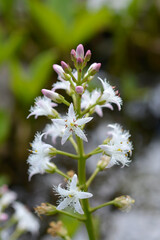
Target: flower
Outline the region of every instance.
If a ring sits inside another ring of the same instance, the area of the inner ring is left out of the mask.
[[[32,233],[33,234],[37,233],[39,229],[39,223],[36,217],[30,212],[27,209],[24,205],[18,202],[15,202],[13,205],[13,207],[15,210],[14,216],[13,216],[16,221],[17,219],[18,223],[17,228],[21,231],[28,231]]]
[[[119,111],[121,110],[122,100],[120,97],[121,96],[116,95],[118,94],[118,91],[114,91],[114,87],[111,86],[106,80],[105,78],[104,82],[101,78],[98,77],[101,82],[103,86],[104,91],[103,92],[101,99],[101,101],[105,100],[106,102],[107,105],[108,103],[108,107],[112,109],[111,103],[115,103],[117,106]]]
[[[130,135],[128,131],[123,131],[122,127],[118,124],[112,124],[108,125],[108,126],[113,129],[108,133],[111,137],[110,141],[107,143],[109,144],[99,145],[100,148],[104,150],[104,154],[108,155],[110,156],[110,160],[108,166],[107,164],[107,168],[109,168],[116,164],[122,164],[122,167],[127,166],[130,162],[129,155],[133,154],[132,153],[132,148],[133,150],[132,144],[129,140]]]
[[[81,205],[79,201],[79,199],[84,199],[89,198],[93,196],[93,194],[86,192],[79,191],[77,187],[77,176],[75,173],[71,181],[71,182],[68,183],[67,189],[65,189],[61,188],[61,185],[58,185],[60,186],[52,188],[61,196],[60,199],[58,207],[57,205],[57,210],[61,210],[67,208],[69,206],[74,208],[74,210],[80,214],[84,214],[83,210],[82,209]]]
[[[7,186],[5,185],[3,185],[0,189],[0,212],[2,211],[12,203],[14,202],[17,197],[17,194],[14,192],[9,190]]]
[[[100,98],[101,94],[101,92],[97,89],[93,90],[92,92],[90,92],[86,90],[82,96],[81,108],[84,109],[86,109],[96,103],[96,101]],[[104,115],[103,114],[102,110],[102,106],[97,105],[94,107],[94,111],[100,116]]]
[[[76,115],[74,111],[73,104],[71,103],[68,111],[68,115],[63,119],[53,119],[53,122],[56,123],[61,126],[65,126],[65,130],[63,135],[62,137],[61,144],[63,145],[72,134],[73,132],[82,139],[87,142],[88,141],[84,133],[81,129],[80,126],[81,126],[92,120],[92,117],[88,117],[84,118],[76,119]]]
[[[45,173],[46,170],[50,170],[50,169],[55,167],[56,166],[52,163],[50,163],[50,161],[52,157],[50,154],[51,150],[51,148],[54,148],[49,144],[47,144],[42,141],[42,136],[45,134],[41,134],[37,132],[35,136],[35,138],[32,144],[31,143],[32,149],[33,150],[30,150],[31,153],[27,161],[30,165],[28,172],[29,172],[29,180],[30,180],[32,176],[38,173],[42,174]]]
[[[32,112],[28,115],[27,119],[28,118],[33,115],[35,115],[35,119],[36,118],[39,116],[52,116],[54,117],[55,115],[53,107],[57,106],[57,104],[52,102],[51,99],[50,99],[45,96],[41,97],[37,97],[35,100],[35,106],[30,108],[30,110],[28,111]]]
[[[57,136],[58,137],[62,137],[64,133],[65,129],[65,127],[63,126],[61,126],[55,122],[51,123],[53,124],[47,124],[44,130],[43,131],[46,138],[48,134],[50,137],[51,135],[52,141],[55,145],[56,141]]]

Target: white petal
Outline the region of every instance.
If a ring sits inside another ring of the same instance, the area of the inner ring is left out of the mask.
[[[57,190],[58,193],[62,196],[68,196],[69,195],[69,191],[65,189],[61,188],[61,184],[59,184]]]
[[[98,106],[95,107],[95,112],[101,117],[103,117],[103,114],[102,107]]]
[[[61,141],[62,146],[67,140],[70,136],[71,134],[72,136],[72,130],[71,132],[69,128],[68,127],[65,131]]]
[[[76,128],[75,129],[75,134],[85,141],[88,142],[88,141],[85,135],[82,130],[78,127]]]
[[[73,203],[75,210],[80,214],[84,214],[84,212],[78,199],[77,198],[75,202],[73,202]]]
[[[65,123],[64,119],[52,119],[53,123],[57,123],[56,124],[64,126],[65,124]]]
[[[71,102],[68,112],[68,116],[71,118],[76,118],[73,106],[73,104]]]
[[[92,120],[94,118],[92,117],[85,117],[87,118],[82,118],[77,120],[76,123],[81,126],[82,125],[83,125]]]
[[[65,198],[57,207],[56,209],[59,210],[61,210],[69,206],[72,199],[73,198]]]
[[[104,90],[105,88],[105,83],[99,76],[98,78],[101,82],[103,86]]]
[[[77,197],[80,199],[84,199],[89,198],[93,196],[94,195],[88,192],[77,192]]]
[[[77,175],[75,173],[70,184],[70,191],[75,190],[76,190],[77,182]]]
[[[106,104],[102,106],[105,107],[106,107],[112,110],[113,110],[113,106],[109,103]]]

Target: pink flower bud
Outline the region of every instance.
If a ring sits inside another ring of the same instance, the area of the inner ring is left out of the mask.
[[[71,69],[69,65],[63,61],[61,61],[61,65],[63,69],[66,73],[70,73],[71,71]]]
[[[1,213],[0,216],[0,223],[2,221],[6,221],[8,218],[8,214],[5,213]]]
[[[83,63],[83,59],[79,57],[78,59],[77,57],[76,66],[79,70],[80,69],[82,68]]]
[[[101,66],[101,63],[93,63],[88,70],[88,71],[90,74],[91,75],[92,75],[96,74],[99,70]]]
[[[91,57],[91,52],[92,51],[88,50],[85,55],[85,62],[86,62],[90,61]]]
[[[71,51],[71,60],[74,61],[76,60],[76,52],[73,48]]]
[[[59,94],[51,90],[43,89],[41,91],[43,95],[44,95],[48,98],[54,101],[58,100],[59,98]]]
[[[78,58],[82,58],[83,60],[84,56],[84,48],[82,44],[79,44],[76,49],[76,57]]]
[[[62,67],[56,64],[54,64],[53,67],[54,71],[60,76],[63,78],[65,78],[64,73],[64,71]]]
[[[82,94],[84,91],[84,90],[83,86],[76,86],[76,88],[75,89],[78,94]]]

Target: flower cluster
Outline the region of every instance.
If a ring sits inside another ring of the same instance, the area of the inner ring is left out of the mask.
[[[86,66],[91,57],[91,52],[89,49],[85,54],[83,45],[79,44],[76,49],[71,49],[71,58],[75,69],[73,69],[65,62],[61,60],[61,65],[54,64],[53,69],[58,75],[58,81],[52,85],[52,89],[42,89],[43,97],[39,97],[35,99],[35,106],[31,107],[29,117],[33,115],[37,118],[39,116],[47,116],[51,121],[44,129],[42,134],[37,133],[33,142],[31,145],[32,149],[27,161],[29,164],[29,180],[34,174],[57,173],[69,180],[65,189],[60,183],[58,187],[54,186],[53,190],[59,197],[57,208],[49,203],[49,208],[45,205],[38,207],[36,211],[47,215],[48,214],[59,212],[85,221],[90,239],[95,239],[92,227],[91,213],[101,207],[90,208],[89,203],[87,199],[94,195],[88,192],[88,188],[98,173],[106,168],[109,168],[116,164],[117,165],[128,166],[133,147],[129,139],[130,135],[128,131],[123,130],[119,124],[111,124],[107,126],[110,128],[107,139],[94,150],[86,154],[84,150],[84,142],[88,142],[87,136],[84,129],[86,124],[94,118],[90,115],[96,113],[102,118],[104,108],[112,110],[115,104],[120,112],[122,105],[122,100],[119,93],[115,86],[110,85],[109,80],[98,78],[101,84],[101,88],[96,88],[89,92],[89,86],[90,82],[96,75],[100,69],[101,63],[95,63],[91,64],[86,72],[84,72]],[[50,160],[57,155],[62,155],[78,160],[78,174],[74,174],[70,175],[63,172]],[[85,171],[86,173],[86,161],[89,157],[101,153],[100,159],[95,170],[88,180],[86,180]],[[66,231],[61,230],[62,223],[52,223],[49,231],[52,236],[56,234],[62,237],[68,236]],[[55,148],[57,142],[57,138],[61,138],[61,145],[64,145],[68,140],[72,145],[76,154],[65,152]],[[61,115],[57,110],[59,104],[63,104],[68,107],[67,114]],[[64,211],[67,207],[74,210],[75,214]],[[60,95],[57,90],[65,90],[65,96]],[[67,93],[69,96],[69,102],[65,97]],[[51,138],[51,144],[46,142]],[[113,206],[116,202],[112,201]],[[80,217],[78,214],[85,215]]]
[[[121,163],[124,168],[125,164],[127,167],[130,162],[129,156],[131,156],[133,147],[132,148],[132,144],[129,139],[130,135],[128,131],[124,131],[120,125],[116,124],[111,124],[107,126],[111,128],[111,129],[108,133],[110,137],[110,139],[107,144],[99,145],[99,146],[103,151],[104,149],[104,154],[110,156],[110,160],[107,166],[107,168],[109,168],[116,164],[120,164]]]

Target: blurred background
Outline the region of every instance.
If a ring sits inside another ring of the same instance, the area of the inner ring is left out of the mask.
[[[88,152],[102,142],[105,138],[107,124],[117,122],[123,125],[125,129],[129,129],[131,134],[134,147],[133,160],[129,168],[115,167],[109,171],[99,174],[89,191],[95,194],[91,201],[92,207],[124,194],[130,195],[136,200],[135,205],[129,213],[124,213],[111,207],[107,207],[97,211],[95,218],[95,223],[98,227],[99,240],[139,240],[143,239],[150,240],[160,240],[160,234],[160,146],[160,0],[142,0],[19,0],[0,0],[0,165],[0,185],[7,184],[18,194],[18,199],[32,209],[43,202],[57,203],[51,187],[62,182],[62,178],[56,175],[36,175],[28,183],[28,167],[26,163],[28,155],[29,142],[32,142],[36,131],[42,131],[48,121],[43,117],[36,120],[32,118],[26,119],[30,107],[34,102],[34,98],[41,95],[41,88],[51,89],[52,84],[58,79],[51,66],[55,63],[60,64],[61,59],[73,65],[70,60],[70,51],[80,43],[84,44],[85,50],[90,49],[92,53],[91,63],[96,62],[101,62],[102,66],[99,74],[102,78],[106,77],[112,85],[116,85],[119,90],[124,103],[121,113],[116,108],[113,112],[105,109],[103,119],[95,115],[94,121],[87,128],[89,141],[85,146]],[[82,226],[77,222],[61,216],[66,224],[74,240],[87,239],[86,233]],[[21,239],[43,240],[49,240],[53,238],[45,233],[50,220],[57,219],[57,216],[41,219],[41,231],[39,236],[24,235]],[[76,170],[75,162],[63,158],[54,160],[63,171]],[[98,156],[87,161],[87,176],[91,174],[98,160]],[[97,84],[96,78],[93,82],[94,88]],[[62,106],[60,106],[62,112],[67,110]],[[59,140],[56,147],[60,147]],[[68,149],[70,143],[64,147]]]

